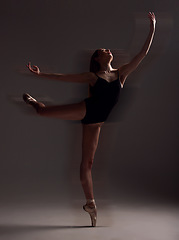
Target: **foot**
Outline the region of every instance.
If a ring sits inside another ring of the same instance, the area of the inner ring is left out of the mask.
[[[39,113],[40,109],[42,109],[42,108],[46,106],[42,103],[40,102],[39,102],[27,93],[24,93],[23,95],[23,99],[26,103],[31,105],[35,108],[38,113]]]
[[[83,209],[87,212],[89,213],[91,220],[92,227],[96,227],[97,215],[97,210],[96,205],[91,206],[88,204],[87,204],[83,206]]]

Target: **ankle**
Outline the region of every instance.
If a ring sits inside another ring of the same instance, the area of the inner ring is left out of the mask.
[[[89,205],[87,206],[94,208],[92,207],[96,207],[96,204],[94,199],[86,199],[86,205]]]
[[[43,103],[39,102],[35,102],[31,105],[36,109],[37,113],[41,113],[41,111],[45,106]]]

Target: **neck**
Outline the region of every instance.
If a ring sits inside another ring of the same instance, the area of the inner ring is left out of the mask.
[[[112,67],[110,63],[101,63],[100,66],[100,72],[111,72],[112,71]]]

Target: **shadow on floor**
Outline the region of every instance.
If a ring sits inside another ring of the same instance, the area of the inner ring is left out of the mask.
[[[48,231],[51,230],[70,229],[89,228],[94,228],[91,226],[77,226],[59,225],[41,225],[23,224],[1,224],[0,227],[0,236],[6,234],[11,234],[27,232],[35,231],[48,230]],[[97,227],[102,227],[100,226],[99,226]]]

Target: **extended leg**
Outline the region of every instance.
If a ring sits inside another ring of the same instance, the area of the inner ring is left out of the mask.
[[[33,98],[28,94],[24,94],[23,97],[24,101],[29,104],[33,106],[36,109],[37,113],[41,115],[42,116],[53,117],[68,120],[80,120],[85,116],[86,112],[86,106],[84,101],[80,102],[80,103],[64,105],[50,106],[46,106],[42,103],[38,102],[37,100]]]

